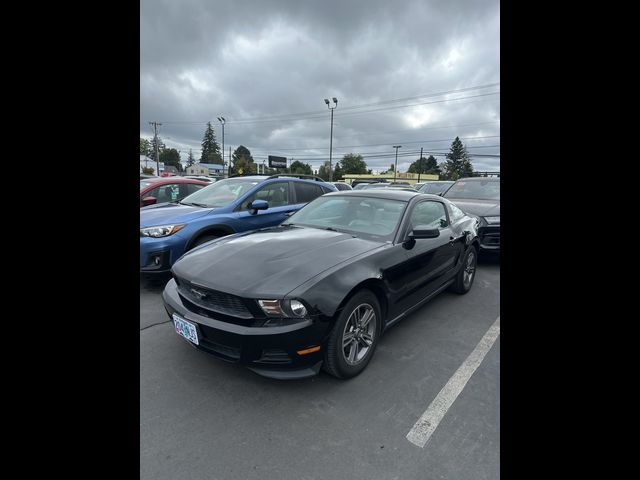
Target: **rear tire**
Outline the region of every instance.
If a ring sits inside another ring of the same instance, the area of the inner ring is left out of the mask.
[[[475,276],[477,265],[478,253],[475,246],[471,245],[468,249],[463,259],[460,270],[456,276],[454,282],[451,287],[452,291],[459,294],[466,294],[472,287]]]
[[[324,356],[323,369],[332,376],[343,379],[354,377],[364,370],[373,356],[380,335],[382,318],[379,303],[376,296],[370,290],[361,290],[351,297],[341,311],[329,336]]]

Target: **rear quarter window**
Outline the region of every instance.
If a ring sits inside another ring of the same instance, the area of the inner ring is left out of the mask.
[[[308,183],[298,182],[294,182],[294,186],[296,194],[296,203],[307,203],[324,194],[325,192],[321,186]],[[328,189],[327,189],[327,191],[333,191]]]

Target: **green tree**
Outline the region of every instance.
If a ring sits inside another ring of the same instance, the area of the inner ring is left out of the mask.
[[[257,173],[257,167],[251,154],[250,150],[242,145],[239,145],[232,154],[232,165],[230,169],[230,174],[253,174]]]
[[[422,157],[411,164],[408,170],[409,173],[434,174],[440,175],[441,171],[436,159],[431,155],[427,158]]]
[[[340,165],[340,162],[337,162],[335,166],[332,178],[333,178],[333,181],[338,181],[343,179],[343,171]]]
[[[329,181],[329,174],[330,170],[329,165],[329,161],[326,161],[319,167],[317,175],[321,178],[326,181]],[[335,173],[334,171],[334,176],[332,176],[332,181],[335,181]]]
[[[170,165],[175,167],[180,173],[182,170],[182,166],[180,162],[180,155],[178,151],[174,148],[166,149],[166,148],[161,151],[159,156],[160,158],[160,162],[162,162],[166,165]]]
[[[220,148],[218,143],[216,142],[214,130],[210,122],[208,122],[201,145],[202,147],[200,162],[205,163],[222,164],[222,158],[220,154]]]
[[[155,170],[153,168],[149,167],[144,167],[142,171],[144,174],[148,174],[153,175]]]
[[[440,175],[442,172],[441,166],[437,162],[436,158],[431,155],[427,158],[425,169],[424,171],[421,171],[421,173],[431,174],[435,174]]]
[[[160,136],[158,136],[156,140],[156,137],[152,138],[150,142],[149,155],[148,153],[149,158],[153,159],[155,162],[156,158],[156,142],[157,140],[157,149],[159,157],[161,156],[163,150],[166,148]]]
[[[140,137],[140,155],[144,155],[148,156],[150,152],[151,144],[149,140],[144,138]]]
[[[363,159],[362,155],[350,153],[343,156],[342,160],[340,160],[341,167],[343,175],[348,174],[367,174],[367,167],[366,163]]]
[[[196,164],[195,159],[192,152],[192,149],[190,149],[187,161],[187,167],[192,166],[195,162]]]
[[[289,173],[298,174],[300,174],[313,175],[313,171],[310,165],[296,160],[296,161],[292,162],[289,169]]]
[[[394,170],[394,164],[391,164],[389,169],[388,170],[389,172],[393,172]]]
[[[443,165],[445,177],[450,180],[455,180],[473,175],[473,169],[467,149],[457,136],[450,147],[450,152],[446,154],[446,160]]]

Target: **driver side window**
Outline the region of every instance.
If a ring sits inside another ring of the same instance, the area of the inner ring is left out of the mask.
[[[240,210],[248,210],[248,205],[255,200],[264,200],[268,202],[269,208],[285,206],[290,204],[289,186],[289,182],[280,182],[278,183],[273,183],[262,188],[242,202]]]
[[[410,228],[412,229],[418,225],[422,225],[440,229],[446,228],[448,225],[447,217],[443,203],[432,201],[424,201],[415,206],[410,218]]]

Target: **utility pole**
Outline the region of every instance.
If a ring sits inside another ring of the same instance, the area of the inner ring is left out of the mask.
[[[148,123],[154,127],[154,143],[155,147],[156,171],[156,175],[160,177],[159,160],[158,144],[157,133],[157,127],[162,125],[162,123],[154,122],[150,122]]]
[[[398,149],[402,147],[402,146],[398,145],[400,146],[395,146],[391,147],[396,149],[395,163],[394,170],[394,183],[396,182],[397,168],[397,163]]]
[[[222,126],[222,162],[224,166],[224,155],[225,151],[224,144],[224,128],[226,121],[224,117],[217,117]]]
[[[229,154],[229,169],[231,166],[231,152],[232,148],[230,145]],[[224,149],[223,151],[223,156],[224,154]]]
[[[418,174],[418,184],[420,181],[420,177],[422,166],[422,162],[421,162],[423,155],[423,147],[421,147],[420,160],[419,159]]]

